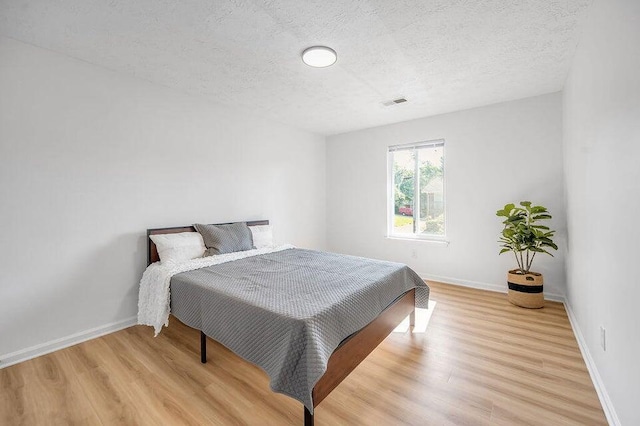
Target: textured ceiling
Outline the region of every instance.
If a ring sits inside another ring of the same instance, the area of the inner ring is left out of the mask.
[[[561,90],[578,40],[580,25],[592,0],[385,0],[356,1],[336,0],[311,1],[291,0],[193,0],[181,2],[165,0],[58,0],[0,0],[0,34],[130,75],[212,99],[217,102],[321,134],[333,134]],[[339,61],[332,67],[317,70],[303,64],[299,55],[304,48],[321,44],[336,49]],[[406,96],[408,103],[384,108],[382,102]]]

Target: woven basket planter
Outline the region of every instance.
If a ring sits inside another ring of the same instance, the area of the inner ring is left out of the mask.
[[[544,308],[543,282],[543,278],[542,274],[531,272],[527,274],[518,273],[518,270],[512,270],[508,272],[508,301],[515,305],[526,308]]]

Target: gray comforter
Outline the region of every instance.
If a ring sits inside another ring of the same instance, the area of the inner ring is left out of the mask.
[[[177,274],[171,279],[171,309],[173,314],[184,323],[202,331],[240,356],[264,369],[270,377],[272,390],[297,398],[313,413],[312,389],[326,370],[329,358],[342,340],[366,326],[397,298],[409,290],[416,288],[416,306],[427,308],[429,289],[421,278],[406,265],[357,257],[299,249],[289,249]]]

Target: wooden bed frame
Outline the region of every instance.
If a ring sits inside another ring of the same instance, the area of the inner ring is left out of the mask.
[[[313,388],[312,396],[314,408],[321,402],[390,334],[406,317],[410,315],[410,326],[413,327],[415,323],[415,288],[400,297],[369,324],[343,341],[333,353],[329,359],[326,371]],[[187,232],[197,232],[193,226],[184,226],[180,227],[148,229],[147,235]],[[148,265],[159,260],[159,256],[155,244],[148,237]],[[304,426],[314,426],[314,415],[304,406]],[[201,362],[206,364],[206,336],[200,329],[201,339]],[[269,220],[247,221],[247,226],[264,225],[269,225]]]

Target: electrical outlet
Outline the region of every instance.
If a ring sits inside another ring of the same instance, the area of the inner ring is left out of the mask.
[[[606,329],[602,326],[600,326],[600,344],[603,351],[606,351]]]
[[[415,249],[413,249],[411,253],[411,257],[414,259],[417,259],[418,257],[417,250]]]

